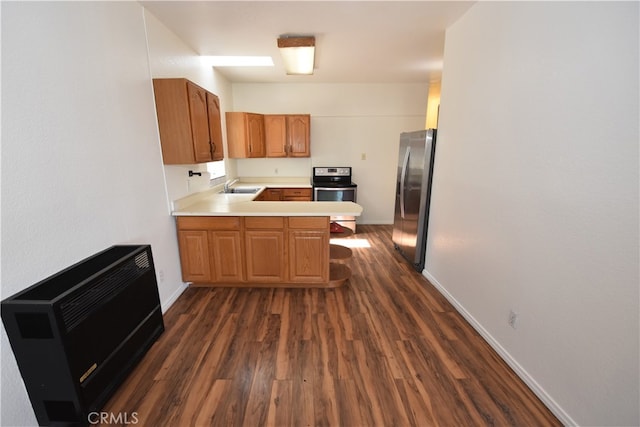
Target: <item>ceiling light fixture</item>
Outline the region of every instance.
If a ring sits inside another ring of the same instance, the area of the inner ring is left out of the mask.
[[[288,75],[308,75],[313,74],[314,67],[315,37],[311,36],[281,36],[277,41],[278,47],[284,62],[285,70]]]

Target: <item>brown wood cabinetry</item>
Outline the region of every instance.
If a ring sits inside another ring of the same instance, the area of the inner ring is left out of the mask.
[[[285,286],[316,285],[321,286],[329,282],[329,217],[177,217],[179,244],[183,281],[201,285],[262,286]]]
[[[284,188],[282,191],[282,201],[312,201],[312,188]]]
[[[226,112],[227,139],[229,154],[229,158],[246,158],[265,157],[264,117],[260,114],[241,112]]]
[[[289,157],[310,157],[310,115],[287,115],[287,138],[289,147],[288,154]]]
[[[282,199],[282,189],[278,188],[267,188],[253,201],[281,201]]]
[[[265,115],[264,118],[266,151],[266,157],[310,157],[310,115]]]
[[[210,258],[207,231],[202,230],[198,231],[188,230],[179,232],[179,245],[182,270],[182,277],[184,282],[205,282],[211,280]]]
[[[287,145],[286,134],[287,136],[286,116],[282,115],[264,115],[265,133],[266,157],[287,157],[287,150],[286,152]]]
[[[312,201],[312,188],[267,188],[253,201]]]
[[[221,115],[220,102],[218,96],[207,91],[206,97],[207,101],[207,109],[209,121],[209,130],[212,153],[212,161],[224,160],[224,151],[222,137]]]
[[[154,79],[153,82],[157,116],[163,156],[163,163],[168,164],[192,164],[224,159],[223,152],[219,102],[218,97],[184,78],[169,79]]]
[[[240,231],[209,231],[211,254],[211,258],[213,262],[213,280],[216,282],[240,282],[244,279],[242,264],[242,240]]]
[[[247,277],[248,281],[265,282],[282,282],[286,281],[286,255],[284,243],[284,217],[247,217],[245,220],[245,236]]]
[[[291,281],[311,283],[315,282],[322,283],[328,282],[329,278],[329,236],[326,230],[329,226],[328,218],[324,217],[289,217],[288,243],[289,249],[289,278]]]
[[[188,282],[209,282],[214,281],[239,282],[244,279],[242,264],[242,250],[241,223],[239,217],[178,217],[177,221],[183,281]]]

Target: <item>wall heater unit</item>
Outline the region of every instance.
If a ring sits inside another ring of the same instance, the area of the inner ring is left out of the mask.
[[[112,246],[2,301],[1,306],[2,319],[39,424],[44,425],[87,425],[90,412],[98,412],[136,364],[164,330],[164,326],[150,245],[128,246]]]

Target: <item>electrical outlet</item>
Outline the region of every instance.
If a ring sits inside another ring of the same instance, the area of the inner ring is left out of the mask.
[[[508,323],[513,329],[517,329],[518,313],[517,313],[512,310],[510,310],[508,319]]]
[[[164,272],[163,270],[159,270],[158,274],[159,278],[159,280],[161,283],[164,282]]]
[[[361,160],[366,160],[366,153],[361,153]]]

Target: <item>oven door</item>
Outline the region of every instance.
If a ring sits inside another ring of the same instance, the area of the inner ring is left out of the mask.
[[[357,187],[314,187],[314,201],[347,201],[356,202]]]

